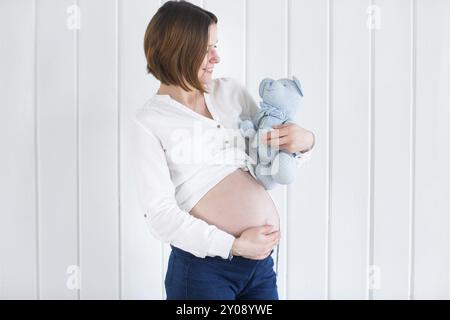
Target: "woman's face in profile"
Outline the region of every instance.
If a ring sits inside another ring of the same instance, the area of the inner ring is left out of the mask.
[[[207,50],[202,64],[198,73],[199,80],[203,83],[207,83],[212,79],[212,75],[215,64],[220,63],[220,58],[218,54],[217,47],[217,25],[213,23],[209,28],[209,38]]]

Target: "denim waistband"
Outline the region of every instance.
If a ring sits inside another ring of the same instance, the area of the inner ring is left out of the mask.
[[[177,255],[189,258],[190,257],[192,257],[199,258],[194,255],[190,253],[172,245],[170,245],[171,248],[173,253]],[[256,262],[260,260],[256,260],[250,259],[244,257],[238,256],[234,256],[231,261],[236,260],[234,261],[241,260],[252,262]],[[213,257],[207,256],[204,258],[210,260],[225,261],[229,261],[231,260],[225,259],[221,258],[223,257],[217,256]],[[272,250],[271,253],[272,254],[274,250]]]

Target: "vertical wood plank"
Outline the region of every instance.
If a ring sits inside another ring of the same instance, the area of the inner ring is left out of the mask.
[[[34,31],[35,15],[35,3],[31,1],[18,1],[9,0],[0,2],[0,59],[1,63],[0,82],[2,101],[0,124],[1,129],[0,144],[2,155],[0,170],[0,205],[1,209],[0,226],[0,299],[38,299],[38,252],[36,242],[38,236],[37,229],[36,193],[35,134],[34,66],[35,35]]]
[[[120,142],[120,185],[122,257],[122,277],[123,299],[163,299],[163,263],[162,246],[160,241],[152,237],[147,228],[139,205],[134,177],[134,125],[133,118],[136,110],[142,106],[158,89],[159,83],[153,76],[146,73],[146,62],[143,47],[144,34],[148,23],[161,4],[159,0],[136,0],[130,1],[119,1],[119,84],[120,122],[119,126]]]
[[[81,299],[117,299],[119,295],[119,242],[118,159],[118,128],[117,71],[118,66],[116,40],[117,42],[117,1],[103,0],[92,1],[80,0],[79,3],[82,14],[82,24],[79,34],[79,140],[80,220],[80,246],[83,287]]]
[[[369,175],[370,165],[369,160],[370,140],[369,131],[370,127],[369,98],[369,30],[366,24],[366,10],[369,5],[369,1],[352,0],[332,1],[331,22],[332,57],[331,62],[331,152],[331,204],[329,274],[329,298],[334,299],[363,299],[367,297],[368,227]]]
[[[413,297],[417,299],[450,299],[450,293],[450,238],[449,234],[450,220],[450,172],[449,168],[450,160],[450,150],[449,146],[450,130],[448,125],[450,100],[450,43],[449,39],[450,27],[450,2],[444,0],[430,1],[417,0],[416,51],[416,84],[415,89],[416,105],[415,130],[416,138],[415,161],[415,229],[414,276]]]
[[[327,231],[327,200],[328,194],[327,167],[327,105],[327,64],[328,0],[312,1],[306,0],[293,0],[290,12],[290,49],[289,53],[291,68],[291,74],[297,77],[302,84],[304,94],[303,105],[297,116],[297,123],[308,130],[314,132],[316,140],[314,156],[298,170],[295,182],[288,186],[288,213],[287,221],[289,240],[287,253],[288,257],[287,291],[289,299],[326,299]]]
[[[373,298],[378,299],[408,299],[409,236],[410,214],[410,202],[409,187],[411,183],[409,166],[411,149],[410,143],[411,97],[411,29],[410,0],[404,0],[396,1],[378,0],[374,2],[374,19],[379,19],[379,29],[374,29],[374,71],[373,75],[374,83],[374,153],[374,201],[373,213],[374,217],[373,234],[373,268],[371,278]]]
[[[287,54],[286,23],[287,1],[263,0],[247,0],[246,13],[247,25],[246,42],[247,46],[246,51],[246,85],[252,95],[257,103],[261,100],[259,96],[258,90],[260,82],[265,78],[271,78],[275,79],[287,77]],[[286,299],[286,280],[287,264],[286,260],[287,256],[287,242],[289,238],[286,225],[286,194],[286,186],[280,186],[275,189],[270,191],[269,193],[275,203],[280,215],[282,240],[280,240],[279,269],[279,275],[277,279],[280,299]],[[276,261],[276,254],[273,256]]]
[[[78,299],[79,291],[76,285],[77,269],[79,265],[78,246],[78,162],[77,143],[78,139],[77,114],[77,68],[76,23],[73,23],[74,11],[68,13],[68,8],[75,8],[73,0],[45,0],[37,2],[37,74],[36,78],[37,98],[38,169],[39,179],[39,226],[41,299]]]

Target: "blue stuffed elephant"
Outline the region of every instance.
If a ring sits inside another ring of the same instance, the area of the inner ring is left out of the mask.
[[[261,81],[259,88],[259,94],[262,99],[260,103],[261,108],[253,117],[251,120],[245,120],[240,123],[239,129],[244,138],[248,138],[248,152],[250,157],[253,161],[255,174],[258,180],[264,187],[267,190],[273,189],[277,184],[286,185],[292,183],[295,178],[296,168],[296,155],[276,148],[272,148],[260,140],[267,132],[273,130],[272,126],[294,121],[296,113],[299,109],[303,95],[301,85],[298,79],[294,75],[293,80],[283,78],[278,80],[267,78]]]

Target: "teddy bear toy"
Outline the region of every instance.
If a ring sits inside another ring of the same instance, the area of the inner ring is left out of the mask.
[[[262,99],[260,103],[260,110],[254,115],[252,119],[246,119],[239,123],[239,128],[240,132],[244,138],[248,138],[247,152],[252,161],[255,175],[260,183],[267,190],[273,189],[277,184],[286,185],[292,183],[295,178],[296,168],[296,158],[299,154],[287,152],[270,146],[262,141],[262,137],[270,131],[274,130],[272,126],[294,121],[296,114],[300,107],[303,95],[301,85],[297,78],[294,75],[292,80],[284,78],[277,80],[266,78],[262,80],[259,86],[259,94]]]

